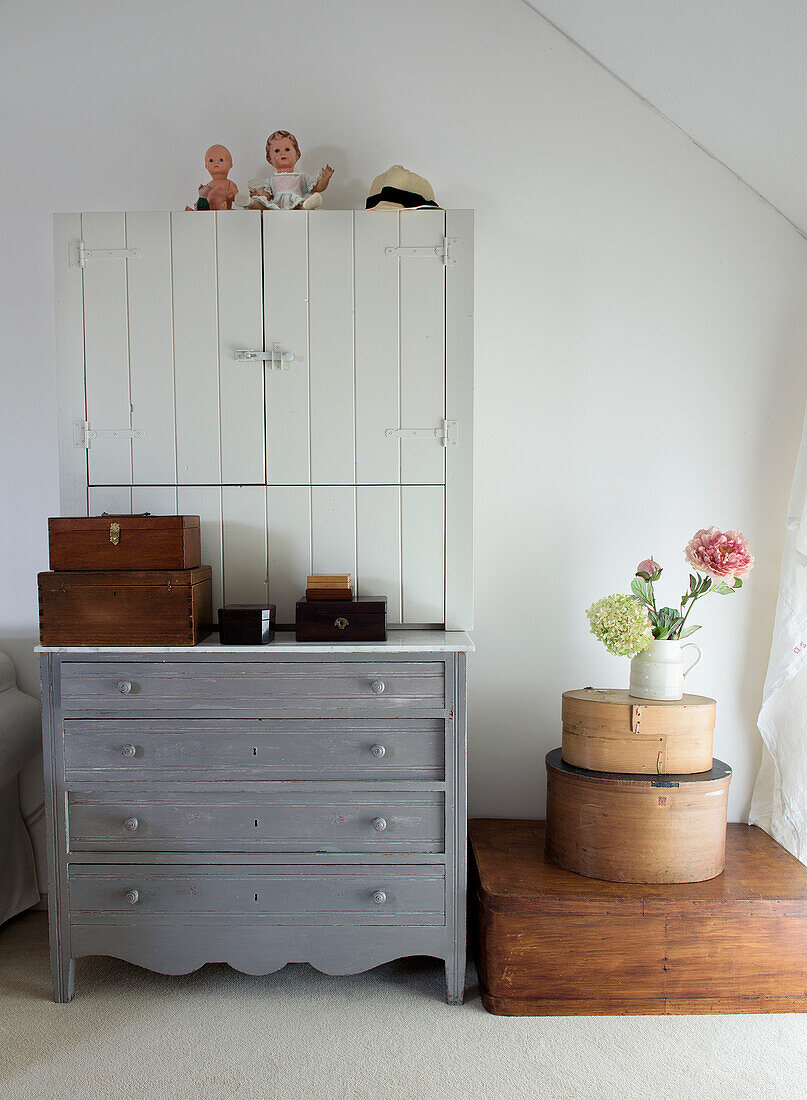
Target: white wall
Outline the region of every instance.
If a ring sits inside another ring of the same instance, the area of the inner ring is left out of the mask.
[[[295,130],[309,171],[329,159],[336,169],[327,206],[362,206],[369,180],[395,161],[430,177],[441,204],[477,210],[476,380],[477,653],[472,662],[470,729],[471,810],[475,815],[538,816],[544,809],[543,754],[560,741],[560,694],[566,687],[627,684],[628,662],[609,657],[588,634],[584,609],[599,594],[626,588],[636,562],[651,552],[666,566],[664,596],[673,603],[685,578],[681,549],[695,528],[713,523],[747,531],[759,563],[746,590],[703,609],[705,660],[691,677],[691,689],[718,698],[717,754],[735,767],[729,816],[740,820],[747,810],[760,748],[755,723],[772,627],[784,514],[807,390],[805,311],[807,244],[789,225],[518,0],[324,0],[167,3],[88,0],[72,4],[5,5],[0,16],[0,73],[7,161],[2,209],[2,509],[0,646],[13,654],[28,690],[35,687],[36,571],[46,567],[46,517],[58,510],[52,334],[51,211],[178,208],[194,197],[206,145],[221,140],[233,151],[239,184],[262,169],[265,136],[279,126]]]

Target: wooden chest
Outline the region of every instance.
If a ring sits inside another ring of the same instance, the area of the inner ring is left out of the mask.
[[[268,644],[274,639],[276,620],[276,605],[272,604],[261,605],[249,604],[230,604],[218,610],[219,640],[222,645],[257,645]]]
[[[662,774],[710,771],[712,765],[713,734],[715,721],[715,700],[690,694],[674,702],[635,699],[625,690],[586,689],[564,692],[562,703],[563,738],[562,755],[565,762],[579,768],[605,772]]]
[[[724,865],[727,801],[732,769],[716,759],[710,772],[650,777],[587,771],[565,764],[558,748],[547,755],[547,855],[550,860],[581,875],[620,882],[673,883],[703,881],[721,874]]]
[[[478,927],[478,963],[483,1004],[491,1012],[503,1015],[596,1015],[807,1011],[807,869],[758,828],[739,824],[728,825],[725,872],[711,881],[680,885],[641,885],[592,880],[557,867],[545,858],[545,823],[533,821],[471,820],[471,914]]]
[[[306,599],[298,601],[296,605],[296,638],[298,642],[344,642],[385,641],[386,635],[387,599],[376,599],[343,601],[329,600],[310,601]]]
[[[200,517],[192,515],[175,516],[139,515],[106,515],[99,517],[72,517],[50,518],[48,522],[49,536],[50,569],[62,571],[153,570],[181,570],[198,568],[201,563]]]
[[[212,571],[209,565],[197,569],[165,571],[51,572],[39,574],[39,600],[40,642],[44,645],[195,645],[212,631]]]

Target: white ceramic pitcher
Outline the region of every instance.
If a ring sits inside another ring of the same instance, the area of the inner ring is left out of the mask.
[[[682,643],[676,640],[654,640],[648,648],[631,659],[631,667],[629,693],[632,697],[661,700],[677,700],[682,698],[685,678],[702,659],[702,652],[699,646],[690,642]],[[682,653],[687,648],[693,648],[698,654],[685,670]]]

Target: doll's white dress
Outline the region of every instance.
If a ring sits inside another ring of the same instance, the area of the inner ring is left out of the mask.
[[[265,189],[272,197],[271,199],[261,195],[256,196],[257,200],[268,209],[289,210],[295,209],[304,205],[304,200],[313,194],[318,195],[313,190],[319,177],[313,176],[307,176],[301,173],[283,173],[277,172],[264,180],[249,180],[250,189],[260,190]]]

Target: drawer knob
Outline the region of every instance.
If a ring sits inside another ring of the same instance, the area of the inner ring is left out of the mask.
[[[139,822],[137,817],[132,817],[128,818],[124,821],[124,825],[125,829],[129,832],[134,832],[138,829]]]
[[[129,695],[132,691],[132,686],[133,686],[131,681],[119,681],[117,685],[119,692],[124,695]]]
[[[136,904],[139,899],[139,892],[135,889],[131,889],[125,894],[125,898],[126,902],[132,905]]]
[[[378,905],[382,905],[386,902],[387,898],[385,891],[381,890],[377,890],[373,892],[372,897],[373,902]]]
[[[387,827],[387,821],[382,817],[378,817],[373,820],[372,824],[374,829],[379,832],[385,831]]]
[[[372,691],[376,694],[381,694],[386,691],[386,687],[385,682],[381,680],[372,681],[371,685]]]
[[[122,749],[122,755],[127,758],[134,758],[136,754],[136,747],[130,743],[125,745]]]
[[[372,755],[377,758],[380,758],[384,756],[386,752],[385,746],[381,744],[374,744],[371,749]]]

